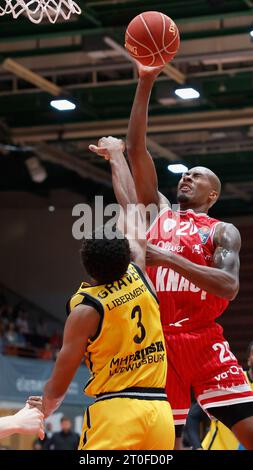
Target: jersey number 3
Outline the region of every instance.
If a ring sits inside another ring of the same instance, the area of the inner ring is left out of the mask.
[[[141,309],[139,305],[135,306],[131,313],[131,319],[135,319],[136,315],[138,319],[137,323],[137,327],[140,328],[140,333],[135,335],[133,339],[135,343],[140,344],[144,339],[146,335],[145,327],[141,321],[142,317],[142,313]]]

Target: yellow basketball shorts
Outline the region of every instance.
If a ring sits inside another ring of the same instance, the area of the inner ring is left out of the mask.
[[[172,412],[168,401],[150,400],[143,400],[131,398],[113,398],[102,401],[95,402],[85,412],[82,432],[78,449],[85,450],[173,450],[174,446],[175,435]]]

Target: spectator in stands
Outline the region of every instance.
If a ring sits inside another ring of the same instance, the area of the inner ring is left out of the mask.
[[[28,313],[24,310],[19,310],[16,320],[16,325],[19,332],[20,333],[24,335],[26,335],[30,334],[30,329],[28,321]]]
[[[44,349],[40,350],[38,356],[38,358],[45,360],[52,360],[53,358],[53,352],[50,343],[46,343]]]
[[[7,328],[9,324],[9,323],[13,321],[13,310],[11,306],[6,303],[7,304],[2,305],[0,309],[0,316],[5,328]]]
[[[35,333],[39,336],[44,337],[48,337],[48,326],[46,321],[42,318],[40,318],[36,324],[35,329]]]
[[[24,346],[25,344],[25,340],[23,336],[23,335],[17,333],[15,326],[15,324],[11,322],[11,324],[10,322],[6,331],[5,330],[4,338],[6,342],[7,345],[11,345]]]
[[[45,432],[48,439],[52,439],[51,438],[53,434],[53,427],[51,422],[47,421],[46,420],[45,427]]]
[[[64,415],[61,419],[61,431],[53,434],[51,438],[45,446],[45,450],[76,450],[78,447],[80,436],[76,433],[71,430],[72,424],[69,418]]]
[[[56,350],[60,350],[62,345],[62,333],[60,329],[59,328],[55,330],[53,335],[50,340],[50,343],[53,349]]]
[[[56,328],[59,323],[56,321],[49,320],[42,317],[39,320],[29,317],[29,313],[24,302],[18,302],[14,309],[8,304],[8,300],[4,294],[0,292],[0,353],[23,356],[36,357],[43,359],[55,359],[62,344],[62,336],[60,327]]]

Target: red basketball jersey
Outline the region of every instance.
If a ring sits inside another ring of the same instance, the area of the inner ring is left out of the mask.
[[[172,269],[159,266],[160,267],[147,267],[148,274],[156,288],[157,293],[160,303],[161,319],[163,327],[166,331],[179,332],[192,330],[210,324],[210,322],[221,315],[229,303],[226,299],[208,293],[195,285]],[[217,225],[221,221],[211,218],[205,213],[196,213],[192,210],[180,211],[176,212],[167,207],[160,213],[147,232],[147,239],[151,243],[185,258],[199,265],[207,266],[211,266],[215,248],[213,242],[213,236]]]

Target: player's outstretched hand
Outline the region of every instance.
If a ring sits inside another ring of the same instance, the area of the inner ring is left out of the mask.
[[[111,136],[107,137],[104,137],[99,140],[97,146],[95,145],[89,145],[89,149],[93,152],[102,157],[106,160],[110,160],[111,157],[110,152],[115,151],[119,151],[124,152],[125,148],[125,143],[120,139],[115,138]]]
[[[12,417],[15,429],[17,433],[28,434],[33,434],[37,433],[40,439],[44,439],[44,417],[43,413],[36,408],[35,407],[31,408],[27,403],[24,408],[23,408]]]
[[[156,67],[151,67],[142,65],[141,63],[136,60],[134,60],[136,64],[138,72],[138,74],[140,78],[147,77],[153,78],[154,81],[158,75],[163,71],[164,67],[164,65]]]
[[[26,402],[30,407],[33,407],[38,408],[39,411],[42,411],[42,396],[29,396],[29,397]]]

